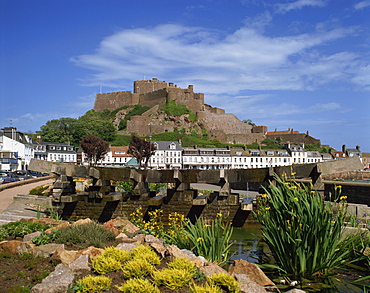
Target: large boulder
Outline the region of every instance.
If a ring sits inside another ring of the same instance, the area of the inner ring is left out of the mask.
[[[239,275],[243,274],[247,276],[251,281],[263,287],[266,291],[275,292],[279,292],[278,288],[275,285],[263,272],[257,265],[253,263],[249,263],[249,262],[242,259],[238,259],[234,261],[234,263],[229,266],[229,273],[234,276],[235,275]]]

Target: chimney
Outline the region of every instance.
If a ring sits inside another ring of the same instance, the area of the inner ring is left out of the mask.
[[[358,145],[356,145],[356,148],[359,152],[360,150],[360,146]]]
[[[41,136],[38,135],[36,139],[36,142],[39,144],[41,144]]]
[[[342,152],[345,153],[346,153],[346,145],[342,145]]]

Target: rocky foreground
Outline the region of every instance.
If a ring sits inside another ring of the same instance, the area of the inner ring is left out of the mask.
[[[161,240],[151,235],[145,235],[134,225],[130,221],[117,218],[103,224],[108,229],[113,230],[119,243],[116,247],[121,249],[130,251],[140,245],[148,245],[153,249],[163,258],[167,257],[172,258],[183,257],[193,262],[195,266],[207,276],[216,273],[228,273],[240,282],[240,292],[250,293],[279,292],[279,289],[275,285],[263,272],[257,265],[248,262],[244,260],[237,260],[229,266],[228,272],[219,266],[213,263],[207,262],[203,257],[194,255],[191,251],[181,250],[176,245],[167,245]],[[91,271],[90,261],[92,257],[96,256],[102,253],[103,249],[94,247],[90,247],[80,250],[66,250],[64,244],[59,244],[51,243],[40,246],[36,246],[32,242],[33,238],[40,235],[40,231],[24,236],[23,240],[12,240],[0,242],[0,253],[6,252],[13,253],[28,253],[46,258],[51,257],[52,262],[57,264],[54,271],[40,283],[34,286],[31,290],[32,293],[59,293],[66,292],[73,286],[74,282],[79,275],[85,274]],[[80,220],[71,224],[63,221],[55,221],[52,219],[45,218],[41,219],[32,219],[31,221],[54,225],[44,232],[49,234],[54,230],[69,225],[82,225],[92,221],[89,219]],[[300,290],[295,289],[288,292],[299,292]]]

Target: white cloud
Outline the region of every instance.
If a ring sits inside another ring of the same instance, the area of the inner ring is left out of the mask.
[[[369,6],[370,6],[370,1],[368,0],[364,0],[366,1],[362,1],[355,4],[354,7],[355,10],[361,10]]]
[[[77,56],[71,59],[77,65],[91,69],[97,72],[83,81],[86,85],[120,87],[126,82],[131,85],[132,80],[141,79],[144,73],[149,77],[168,78],[183,87],[193,83],[198,91],[208,94],[217,93],[225,93],[236,94],[242,90],[294,90],[311,89],[319,85],[343,78],[346,68],[352,67],[358,57],[345,52],[328,55],[315,54],[314,48],[347,36],[354,33],[354,28],[340,28],[316,31],[310,33],[277,37],[270,37],[263,34],[257,29],[249,26],[245,26],[222,38],[219,32],[197,27],[189,27],[172,24],[164,24],[153,28],[125,29],[104,39],[101,43],[95,54]]]
[[[276,4],[277,9],[276,12],[277,13],[283,13],[291,11],[291,10],[300,9],[306,6],[312,6],[323,7],[326,5],[324,0],[298,0],[297,1],[289,3],[282,3]]]

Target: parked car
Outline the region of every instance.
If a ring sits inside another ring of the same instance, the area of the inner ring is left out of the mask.
[[[0,178],[4,180],[3,181],[2,183],[9,183],[11,182],[20,181],[20,178],[14,173],[10,171],[0,171]]]
[[[30,174],[30,172],[26,170],[25,170],[19,170],[12,172],[17,175],[20,180],[29,179],[34,177]]]

